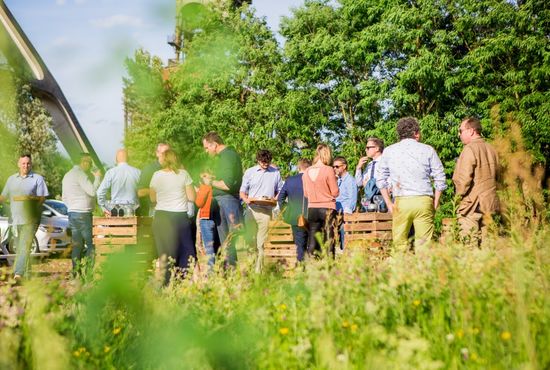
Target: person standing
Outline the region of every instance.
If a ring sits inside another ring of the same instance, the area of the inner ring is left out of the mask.
[[[320,232],[322,241],[328,242],[328,247],[334,258],[335,248],[334,234],[336,215],[336,198],[339,194],[336,176],[332,167],[331,168],[332,156],[331,149],[325,144],[319,144],[316,149],[316,155],[313,162],[313,165],[306,170],[302,178],[303,182],[304,194],[308,201],[308,255],[321,254],[321,248],[317,239]]]
[[[217,224],[219,224],[219,211],[217,203],[213,196],[213,190],[211,185],[212,181],[212,172],[208,169],[206,169],[200,173],[201,183],[196,194],[195,205],[199,208],[198,215],[202,241],[207,257],[207,262],[209,270],[213,268],[220,245],[217,229]]]
[[[141,172],[138,184],[139,209],[139,215],[147,217],[148,216],[152,216],[152,209],[149,194],[149,185],[151,180],[154,173],[162,168],[160,163],[160,159],[162,155],[166,150],[171,149],[169,145],[165,143],[159,143],[156,148],[155,155],[157,159],[144,167]]]
[[[172,258],[179,273],[185,274],[189,266],[190,257],[196,260],[196,250],[193,242],[191,226],[188,214],[188,203],[195,200],[195,190],[192,184],[192,179],[186,170],[182,169],[178,161],[176,154],[173,150],[168,149],[161,156],[161,170],[155,172],[150,182],[149,193],[151,201],[156,203],[153,222],[153,233],[159,258]],[[170,271],[165,269],[165,282],[169,281]]]
[[[87,153],[82,153],[80,159],[79,165],[75,165],[70,171],[65,174],[62,181],[62,199],[68,209],[69,226],[71,230],[72,246],[72,251],[71,255],[73,271],[73,277],[79,275],[82,271],[82,254],[86,259],[84,271],[91,272],[94,264],[95,256],[95,250],[93,242],[93,221],[92,214],[95,207],[95,196],[101,180],[100,171],[97,171],[93,174],[94,180],[93,184],[90,179],[92,164],[92,157]]]
[[[364,211],[368,211],[368,205],[373,202],[374,195],[380,194],[379,190],[377,189],[374,177],[376,166],[382,155],[384,148],[384,144],[383,140],[375,137],[371,137],[367,139],[367,143],[365,151],[366,152],[366,156],[360,158],[355,173],[355,179],[357,187],[363,188],[363,196],[361,200],[361,205]],[[371,159],[364,171],[362,169],[369,159]],[[381,209],[385,210],[385,204],[381,204]]]
[[[478,247],[485,237],[487,228],[487,220],[499,211],[499,200],[496,192],[499,167],[499,162],[497,154],[494,148],[483,140],[481,124],[477,118],[466,118],[460,123],[459,135],[464,147],[458,159],[452,179],[455,186],[456,193],[460,198],[458,209],[458,220],[461,238],[474,247]]]
[[[240,189],[240,196],[247,206],[245,216],[245,223],[253,232],[255,238],[258,254],[256,262],[256,272],[261,272],[263,267],[264,251],[264,243],[267,237],[269,222],[272,216],[272,210],[273,206],[259,204],[255,204],[253,200],[262,199],[275,200],[283,185],[281,176],[279,170],[271,165],[272,159],[272,155],[270,151],[266,150],[258,150],[256,157],[257,165],[250,168],[245,171]]]
[[[140,170],[128,164],[128,152],[124,149],[118,149],[116,156],[117,167],[109,169],[106,174],[97,191],[97,197],[98,203],[106,216],[111,216],[111,209],[107,209],[107,204],[106,195],[110,189],[111,201],[114,205],[121,204],[138,205],[137,186],[140,176]]]
[[[18,160],[18,173],[10,176],[7,181],[0,196],[0,202],[9,201],[11,212],[10,220],[12,231],[15,235],[16,257],[14,272],[14,281],[19,281],[24,277],[26,277],[30,262],[30,252],[33,240],[40,222],[42,205],[45,199],[49,194],[44,178],[40,175],[32,172],[32,162],[30,154],[22,154]]]
[[[215,132],[209,132],[203,138],[202,142],[204,150],[211,156],[215,157],[216,161],[214,168],[214,178],[212,181],[213,195],[218,204],[219,208],[220,223],[218,226],[218,234],[223,247],[224,243],[227,248],[227,253],[226,262],[230,265],[236,265],[237,255],[234,240],[227,241],[227,239],[242,223],[243,218],[241,205],[239,199],[239,192],[243,175],[241,159],[239,155],[234,148],[225,145],[221,137]]]
[[[434,213],[438,206],[441,195],[446,187],[444,170],[441,161],[433,148],[420,142],[421,135],[418,121],[412,117],[407,117],[399,120],[397,124],[397,131],[400,141],[386,148],[379,162],[375,173],[376,183],[387,205],[388,209],[393,215],[393,225],[392,230],[394,247],[396,252],[404,252],[408,250],[408,237],[411,225],[414,225],[415,234],[414,247],[417,252],[426,247],[432,238],[434,229]],[[395,202],[390,199],[389,192],[390,187],[392,189]]]
[[[308,205],[307,200],[304,195],[303,188],[303,181],[302,179],[304,171],[312,165],[309,159],[302,158],[298,160],[297,166],[299,173],[296,175],[288,177],[284,183],[282,188],[277,198],[279,209],[283,210],[283,218],[285,222],[291,225],[293,235],[293,239],[296,246],[297,256],[298,262],[303,262],[307,248],[308,230],[297,226],[297,219],[300,214],[305,215]],[[286,200],[287,204],[285,208],[284,205]]]
[[[336,199],[336,211],[340,215],[339,220],[340,251],[344,249],[344,214],[351,214],[355,211],[357,202],[357,186],[354,178],[349,173],[347,170],[347,160],[343,157],[336,157],[333,162],[333,166],[335,174],[337,177],[337,183],[339,191],[339,195]]]

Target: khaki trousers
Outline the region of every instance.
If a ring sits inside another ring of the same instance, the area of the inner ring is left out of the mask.
[[[482,213],[474,211],[466,215],[458,215],[457,220],[460,230],[459,234],[462,242],[466,245],[472,248],[478,248],[483,240],[486,238],[488,228]]]
[[[433,198],[429,196],[403,196],[396,198],[393,211],[393,224],[392,228],[393,240],[395,252],[407,252],[409,248],[408,236],[411,225],[414,225],[415,236],[414,237],[414,250],[418,252],[428,247],[433,235],[434,229],[434,215]]]
[[[257,250],[258,254],[256,262],[256,272],[261,272],[263,267],[264,253],[264,243],[267,237],[269,223],[272,213],[271,209],[255,208],[248,207],[246,211],[245,220],[246,226],[250,233],[255,236]]]

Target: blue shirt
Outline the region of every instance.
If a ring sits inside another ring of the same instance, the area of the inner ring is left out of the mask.
[[[258,165],[257,165],[246,170],[243,176],[240,192],[245,193],[250,198],[260,198],[264,197],[273,198],[279,193],[283,185],[282,179],[279,170],[272,166],[269,166],[265,171]]]
[[[17,196],[32,196],[45,197],[49,195],[48,189],[42,176],[34,173],[31,171],[24,177],[18,173],[9,177],[2,192],[2,196],[10,199],[11,219],[12,225],[21,225],[34,223],[38,224],[40,220],[41,208],[41,204],[35,201],[14,201],[13,198]]]
[[[354,212],[356,207],[357,199],[357,186],[354,178],[347,172],[343,177],[338,177],[337,182],[339,190],[339,195],[336,199],[336,211],[342,211],[349,214]]]
[[[117,204],[124,204],[129,203],[136,204],[138,203],[137,190],[137,186],[140,176],[140,170],[125,163],[119,163],[116,167],[109,169],[106,174],[97,191],[98,204],[104,209],[106,209],[106,195],[108,190],[110,189],[111,195],[111,202]]]
[[[357,168],[355,176],[356,185],[359,187],[362,187],[370,180],[372,171],[372,167],[376,165],[380,159],[380,157],[376,157],[378,158],[372,160],[368,163],[364,172],[361,172],[361,168]]]
[[[430,146],[419,142],[414,139],[404,139],[386,148],[383,153],[380,160],[375,169],[375,175],[377,186],[381,189],[392,189],[393,195],[397,197],[402,196],[413,196],[424,195],[433,196],[433,186],[437,191],[442,191],[446,189],[444,169],[440,159],[434,149]]]

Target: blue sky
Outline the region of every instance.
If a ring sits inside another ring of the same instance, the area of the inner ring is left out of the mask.
[[[101,160],[108,164],[113,164],[116,150],[121,146],[123,131],[122,80],[124,73],[124,57],[132,55],[137,48],[142,47],[165,61],[173,56],[173,50],[166,44],[167,36],[174,31],[175,0],[4,0],[58,82]],[[301,5],[305,0],[252,0],[259,16],[265,16],[270,27],[277,32],[281,15],[290,15],[290,9]]]

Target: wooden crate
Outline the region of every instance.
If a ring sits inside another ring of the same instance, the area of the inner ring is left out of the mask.
[[[152,222],[152,217],[93,217],[93,239],[97,254],[101,255],[122,250],[127,246],[134,246],[139,245],[139,251],[136,247],[136,252],[142,254],[148,254],[153,242],[152,232],[151,228]]]
[[[346,247],[352,244],[358,244],[362,241],[367,241],[367,244],[382,245],[390,243],[392,238],[392,215],[390,213],[368,212],[364,213],[344,214],[344,231],[345,235],[344,240]]]
[[[297,259],[296,247],[294,241],[291,226],[283,221],[273,220],[269,224],[268,235],[265,243],[264,244],[264,259],[266,263],[280,263],[290,267],[295,266]]]

